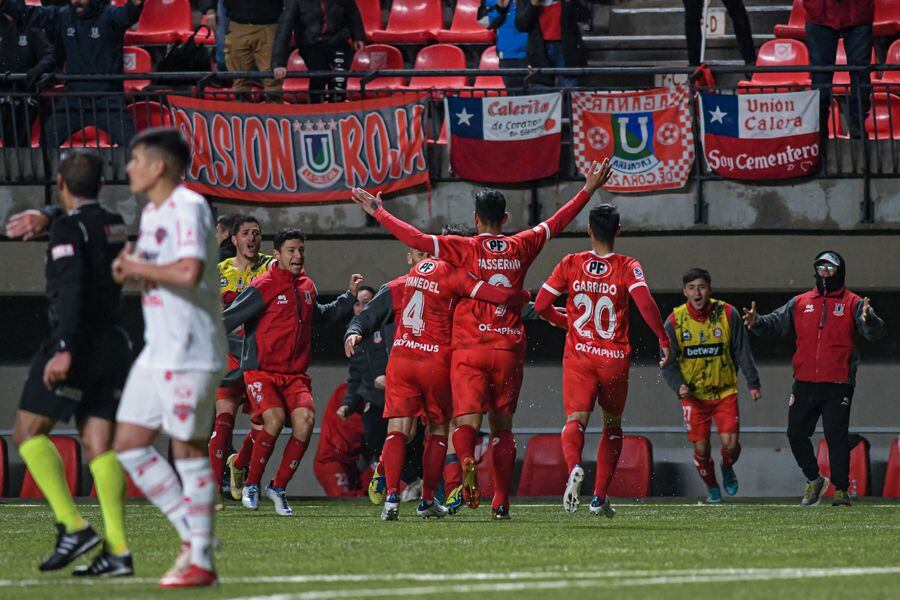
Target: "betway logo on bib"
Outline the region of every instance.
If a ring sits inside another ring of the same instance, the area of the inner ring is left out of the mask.
[[[697,358],[716,357],[722,355],[723,350],[723,346],[720,342],[719,344],[702,344],[694,346],[689,346],[685,347],[684,352],[685,358]]]

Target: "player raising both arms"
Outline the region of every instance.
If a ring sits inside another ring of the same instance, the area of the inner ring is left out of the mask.
[[[213,216],[203,197],[182,186],[181,177],[190,162],[190,149],[181,134],[173,127],[143,130],[131,143],[131,158],[126,168],[132,193],[145,195],[150,201],[142,211],[136,254],[129,254],[126,247],[113,264],[113,274],[117,281],[137,281],[143,285],[142,301],[146,343],[129,375],[118,410],[115,449],[119,459],[143,494],[169,518],[182,539],[182,550],[174,566],[158,583],[163,587],[209,586],[217,584],[211,550],[215,488],[206,449],[215,407],[215,392],[222,374],[226,350],[215,265],[218,253]],[[161,428],[171,439],[177,475],[168,462],[152,446]]]
[[[237,216],[232,225],[230,237],[237,254],[218,263],[220,291],[223,307],[227,308],[248,284],[267,271],[275,258],[260,252],[262,237],[259,222],[252,216]],[[247,398],[239,358],[243,341],[243,332],[239,330],[228,334],[227,338],[229,347],[227,372],[217,392],[215,422],[209,444],[209,456],[212,469],[217,479],[218,492],[222,493],[222,484],[220,476],[224,470],[226,454],[231,446],[233,430],[238,409],[242,402],[247,402]],[[260,426],[254,423],[254,428],[244,438],[240,452],[227,457],[230,477],[230,492],[233,499],[240,500],[244,476],[244,468],[248,465],[254,437]],[[222,501],[217,499],[216,509],[224,508]]]
[[[223,314],[226,330],[230,331],[243,324],[245,331],[241,360],[245,384],[253,406],[253,417],[264,425],[257,434],[253,446],[248,474],[242,492],[242,505],[251,510],[258,510],[260,482],[276,441],[286,422],[292,427],[292,434],[285,447],[277,474],[266,488],[267,496],[274,502],[276,514],[289,517],[294,513],[286,501],[285,489],[306,451],[315,421],[310,377],[306,373],[310,362],[312,326],[317,322],[341,319],[351,314],[362,276],[356,273],[350,278],[349,291],[328,305],[318,304],[316,286],[304,271],[305,253],[305,235],[300,229],[288,228],[277,233],[274,244],[275,266],[248,285]]]
[[[525,333],[520,311],[464,298],[453,317],[452,387],[454,411],[458,425],[452,436],[455,450],[463,466],[463,494],[469,508],[477,508],[480,501],[475,454],[476,439],[484,413],[488,411],[492,435],[494,491],[492,519],[509,519],[509,496],[516,455],[512,424],[522,380],[526,348]],[[607,159],[602,164],[594,163],[589,167],[584,188],[550,218],[531,229],[509,236],[500,233],[508,218],[505,197],[498,190],[484,189],[476,194],[474,222],[478,235],[472,237],[426,235],[393,216],[383,208],[380,196],[376,197],[359,188],[354,190],[353,200],[404,243],[464,269],[481,279],[496,285],[521,290],[528,269],[546,243],[565,228],[585,206],[593,193],[605,183],[612,170]]]
[[[452,318],[456,303],[461,298],[472,298],[498,305],[513,305],[513,311],[530,298],[528,291],[497,287],[486,283],[444,261],[426,258],[414,265],[407,276],[401,294],[392,294],[396,326],[392,352],[388,360],[384,416],[389,419],[387,436],[382,453],[382,459],[387,496],[381,516],[384,521],[397,520],[399,508],[397,493],[402,467],[405,461],[406,443],[414,431],[416,418],[424,413],[427,421],[427,433],[423,458],[423,494],[416,515],[423,518],[447,516],[448,510],[433,499],[441,480],[448,439],[448,425],[452,412],[452,398],[450,388],[450,358]],[[368,331],[351,329],[345,337],[345,349],[349,355]],[[368,321],[360,319],[355,322],[361,325]]]
[[[615,206],[603,204],[590,210],[589,223],[592,250],[565,256],[543,285],[535,301],[535,310],[548,321],[568,331],[563,358],[563,398],[566,420],[562,435],[563,453],[570,473],[563,501],[566,512],[576,512],[584,473],[580,464],[584,441],[584,432],[595,403],[602,407],[604,420],[602,436],[597,453],[597,470],[591,512],[612,518],[615,513],[609,502],[607,490],[616,468],[622,446],[621,416],[626,402],[631,351],[629,340],[629,296],[633,299],[642,316],[657,336],[662,354],[661,366],[669,361],[669,342],[658,308],[645,281],[641,265],[634,259],[613,252],[615,237],[620,233],[619,214]],[[561,294],[568,294],[565,318],[552,305]]]

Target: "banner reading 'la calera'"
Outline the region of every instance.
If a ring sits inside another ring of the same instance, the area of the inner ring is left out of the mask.
[[[424,153],[425,141],[423,122],[425,94],[396,94],[386,98],[331,104],[302,105],[238,103],[169,96],[174,123],[191,143],[194,156],[187,177],[188,186],[201,193],[230,198],[270,203],[295,203],[349,200],[352,187],[388,192],[428,182],[428,172]]]

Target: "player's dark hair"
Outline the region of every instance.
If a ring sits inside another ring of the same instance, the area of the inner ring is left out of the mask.
[[[133,151],[136,147],[144,147],[152,151],[159,152],[169,168],[169,176],[180,177],[189,165],[191,160],[190,148],[181,133],[175,127],[152,127],[144,130],[135,136],[130,143],[129,150]]]
[[[589,216],[589,225],[591,233],[596,240],[608,244],[612,244],[618,231],[620,223],[620,216],[615,205],[603,203],[597,206],[590,211]]]
[[[711,277],[709,272],[704,269],[695,267],[687,270],[683,275],[683,285],[687,285],[688,283],[697,279],[701,279],[705,281],[707,285],[711,285]]]
[[[69,150],[59,163],[58,172],[69,192],[76,197],[86,199],[97,199],[102,185],[102,176],[103,162],[99,155],[89,150],[81,149]]]
[[[506,201],[504,195],[498,190],[489,188],[485,188],[475,193],[475,212],[481,220],[491,225],[498,225],[502,224],[506,211]]]
[[[237,234],[240,230],[241,226],[246,223],[254,223],[258,225],[260,224],[258,220],[255,217],[247,215],[235,215],[235,218],[232,223],[229,230],[230,235],[233,236]]]
[[[233,224],[241,215],[237,213],[227,213],[217,216],[216,226],[221,228],[226,229],[230,232]]]
[[[298,228],[284,228],[277,233],[274,240],[274,249],[280,251],[284,243],[289,240],[299,240],[305,242],[306,236],[302,230]]]
[[[442,229],[442,235],[454,235],[458,236],[467,237],[471,235],[471,233],[467,227],[461,224],[457,223],[449,223],[444,225]]]
[[[358,293],[364,291],[368,291],[373,297],[376,293],[376,290],[371,286],[365,285],[361,285],[357,288],[357,295],[359,294]]]

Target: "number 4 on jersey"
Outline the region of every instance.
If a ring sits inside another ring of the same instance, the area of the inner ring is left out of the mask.
[[[425,325],[423,317],[425,302],[423,291],[415,291],[410,298],[402,313],[402,321],[404,326],[409,327],[416,336],[420,335],[424,329]]]

